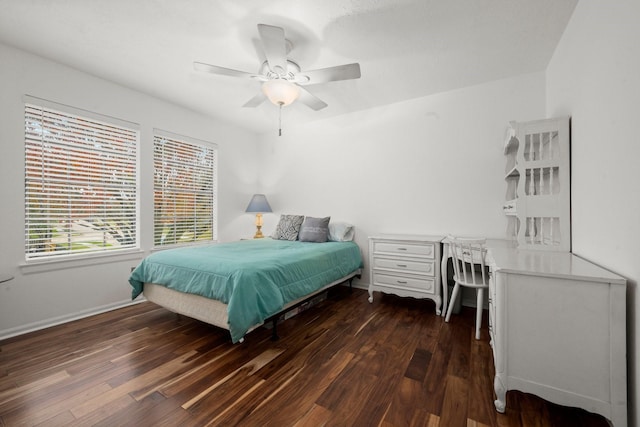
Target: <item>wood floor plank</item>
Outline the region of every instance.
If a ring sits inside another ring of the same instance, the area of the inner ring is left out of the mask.
[[[376,293],[370,305],[366,291],[342,287],[330,293],[327,299],[278,325],[279,341],[271,342],[269,328],[260,328],[248,334],[243,344],[231,344],[228,332],[145,302],[40,331],[0,341],[0,427],[24,425],[64,426],[236,426],[411,426],[555,426],[575,422],[588,427],[608,426],[603,417],[581,410],[554,405],[538,397],[514,391],[507,393],[507,413],[499,415],[494,408],[492,355],[485,324],[480,340],[474,340],[475,311],[465,307],[447,323],[435,314],[434,302]]]
[[[288,387],[282,389],[270,399],[267,405],[262,405],[242,420],[249,425],[292,425],[305,416],[316,402],[318,398],[340,375],[352,360],[354,355],[347,352],[339,352],[320,366],[305,366],[295,377]]]
[[[357,366],[357,362],[353,359],[350,364],[340,374],[314,402],[332,411],[330,419],[334,421],[333,424],[339,422],[343,422],[347,425],[353,425],[356,418],[369,401],[369,396],[378,381],[378,377],[361,371]],[[360,399],[349,399],[350,405],[344,405],[345,400],[353,395],[359,395]]]
[[[294,425],[294,427],[319,427],[326,425],[332,413],[332,412],[325,408],[319,405],[314,405],[309,412]]]
[[[75,417],[68,411],[64,411],[52,417],[48,418],[40,423],[32,425],[38,427],[65,427],[75,421]]]
[[[158,386],[158,390],[164,395],[169,397],[177,395],[184,391],[194,394],[197,390],[198,393],[209,387],[211,383],[235,369],[235,364],[229,361],[229,358],[235,358],[238,353],[236,348],[228,346],[224,351],[218,353],[214,353],[209,356],[206,352],[201,358],[199,363],[194,363],[191,369],[184,372],[178,373],[166,382]],[[207,379],[204,383],[202,379]],[[197,385],[202,383],[202,387]]]
[[[431,358],[423,383],[424,386],[429,395],[429,399],[425,402],[424,410],[440,416],[445,395],[447,373],[451,352],[451,328],[443,327],[440,331],[436,346]]]
[[[12,389],[8,389],[0,393],[0,411],[4,411],[12,407],[12,402],[20,401],[30,394],[54,384],[59,383],[71,376],[66,371],[62,370],[29,383],[18,386]]]
[[[265,407],[275,407],[279,405],[287,405],[287,401],[293,406],[292,399],[302,396],[308,399],[300,404],[300,417],[304,414],[302,406],[312,404],[311,397],[316,394],[306,392],[309,381],[313,381],[313,375],[324,375],[324,370],[317,372],[313,370],[316,365],[331,366],[337,359],[333,357],[327,361],[320,362],[316,358],[324,346],[331,338],[326,334],[327,330],[321,329],[310,332],[303,337],[293,338],[288,337],[278,345],[292,346],[295,351],[289,350],[259,371],[255,374],[265,380],[265,385],[256,391],[251,397],[240,404],[235,414],[228,414],[220,420],[223,425],[234,425],[240,422],[246,416],[251,417],[255,412],[263,411]],[[293,390],[305,390],[305,395],[298,394],[292,397],[289,393]],[[348,354],[348,361],[353,358],[353,354]],[[306,345],[300,346],[300,338]],[[327,371],[326,375],[331,376],[331,371]]]
[[[262,353],[254,359],[241,366],[235,371],[213,384],[208,388],[181,406],[187,410],[195,405],[207,395],[212,393],[218,388],[228,388],[225,383],[232,381],[234,377],[239,378],[252,376],[257,371],[261,369],[265,365],[280,355],[285,350],[279,349],[272,349]]]
[[[492,376],[486,375],[487,372],[493,374],[493,357],[490,351],[487,350],[487,346],[479,346],[474,337],[472,337],[472,347],[478,345],[481,349],[472,350],[470,354],[470,372],[468,384],[469,388],[468,418],[469,418],[481,424],[492,425],[496,423],[496,413],[494,403],[494,396]]]
[[[416,351],[416,345],[422,325],[421,326],[422,313],[407,302],[416,302],[414,300],[385,299],[381,304],[388,304],[392,311],[398,306],[397,323],[387,322],[382,322],[381,326],[376,326],[380,330],[385,330],[385,324],[392,327],[385,333],[379,335],[375,334],[362,344],[364,348],[369,347],[369,343],[376,343],[372,348],[374,351],[371,357],[362,359],[359,363],[363,372],[369,372],[377,376],[378,380],[368,398],[367,404],[360,412],[358,419],[363,422],[363,425],[374,424],[385,416],[389,409],[389,400],[395,394],[408,369],[412,356]],[[418,369],[426,372],[426,366]]]
[[[466,426],[469,427],[489,427],[492,425],[488,424],[481,423],[479,422],[474,420],[468,419],[467,422]]]
[[[448,375],[446,381],[446,386],[445,397],[440,418],[440,422],[447,426],[454,427],[464,427],[467,423],[467,411],[469,395],[468,380],[454,375]]]
[[[471,341],[475,337],[475,332],[472,333],[473,326],[466,321],[465,316],[452,316],[448,326],[451,330],[451,346],[450,357],[447,371],[449,375],[453,375],[465,379],[469,378],[470,367]]]
[[[425,349],[420,348],[416,348],[416,349],[410,360],[409,365],[406,370],[404,376],[417,381],[422,382],[426,376],[426,369],[428,366],[432,356],[431,352]]]
[[[127,410],[108,418],[101,420],[94,425],[97,427],[128,426],[143,427],[147,426],[154,427],[165,425],[170,427],[183,426],[195,426],[191,416],[188,411],[182,409],[180,405],[184,402],[183,396],[175,396],[167,398],[161,393],[157,392],[148,396],[141,401],[137,401]]]
[[[421,408],[415,409],[414,415],[409,426],[412,427],[437,427],[441,426],[439,417],[433,414],[427,412]]]
[[[68,423],[67,426],[69,427],[92,426],[112,416],[116,416],[123,411],[129,411],[137,401],[127,394],[123,394],[115,399],[111,399],[99,406],[93,407],[91,411],[84,413],[80,417],[74,413],[75,421]],[[73,410],[71,412],[73,415]]]
[[[185,360],[191,356],[191,352],[173,359],[153,369],[135,377],[131,380],[116,387],[112,388],[106,392],[92,398],[73,408],[71,411],[77,418],[80,418],[112,401],[116,401],[125,395],[134,398],[130,395],[136,392],[140,395],[140,391],[152,388],[154,384],[161,383],[174,372],[178,371],[184,364]]]
[[[421,383],[410,378],[404,377],[397,386],[391,403],[384,417],[385,422],[395,426],[407,426],[412,424],[416,410],[422,409],[421,403],[428,399],[428,395],[425,392]]]
[[[71,413],[70,409],[93,397],[101,395],[112,389],[107,383],[101,383],[87,389],[75,390],[76,394],[62,393],[56,399],[50,398],[37,401],[33,401],[28,405],[23,405],[19,406],[14,410],[6,413],[5,418],[8,425],[18,425],[21,423],[27,425],[36,425],[55,418],[62,413]],[[64,415],[62,419],[66,419]]]
[[[149,414],[156,408],[162,406],[161,404],[165,402],[168,399],[160,393],[156,392],[147,396],[143,399],[139,401],[133,402],[127,410],[121,411],[105,419],[94,424],[92,427],[102,427],[123,426],[127,425],[136,426],[141,426],[148,425]]]
[[[237,414],[237,408],[243,405],[260,387],[264,385],[265,381],[256,376],[246,375],[240,374],[228,379],[225,383],[221,385],[215,394],[209,394],[201,398],[193,405],[187,408],[181,406],[191,414],[193,420],[199,425],[228,425],[228,423],[222,421],[228,415],[233,415]]]

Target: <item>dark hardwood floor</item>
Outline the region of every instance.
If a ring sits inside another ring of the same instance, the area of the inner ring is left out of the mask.
[[[499,414],[494,410],[492,355],[485,326],[481,341],[474,340],[474,310],[465,308],[447,324],[435,314],[433,302],[378,294],[373,304],[368,304],[366,291],[337,287],[327,300],[278,325],[280,340],[272,343],[269,330],[263,327],[247,335],[244,344],[231,344],[228,332],[170,312],[151,303],[144,303],[17,337],[0,342],[0,426],[203,426],[207,425],[284,426],[608,426],[604,418],[577,409],[561,407],[531,395],[509,391],[507,413]]]

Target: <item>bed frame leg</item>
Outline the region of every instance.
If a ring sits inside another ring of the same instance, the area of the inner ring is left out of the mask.
[[[349,286],[350,292],[351,294],[353,289],[352,287],[353,277],[351,277],[350,279],[349,277],[348,283],[349,281]]]
[[[272,320],[272,334],[271,341],[275,341],[279,340],[279,337],[277,333],[277,317]]]

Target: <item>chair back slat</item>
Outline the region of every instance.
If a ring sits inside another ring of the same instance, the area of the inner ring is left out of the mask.
[[[457,238],[450,235],[447,240],[449,245],[454,271],[454,279],[468,286],[475,287],[483,287],[488,284],[488,280],[486,268],[486,239]]]

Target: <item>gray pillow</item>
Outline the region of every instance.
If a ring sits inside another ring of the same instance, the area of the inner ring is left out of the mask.
[[[330,217],[320,218],[306,217],[301,226],[298,237],[299,240],[305,242],[317,242],[319,243],[326,242],[328,238]]]
[[[281,215],[276,229],[272,235],[272,239],[296,241],[297,240],[299,231],[302,223],[305,217],[301,215]]]

